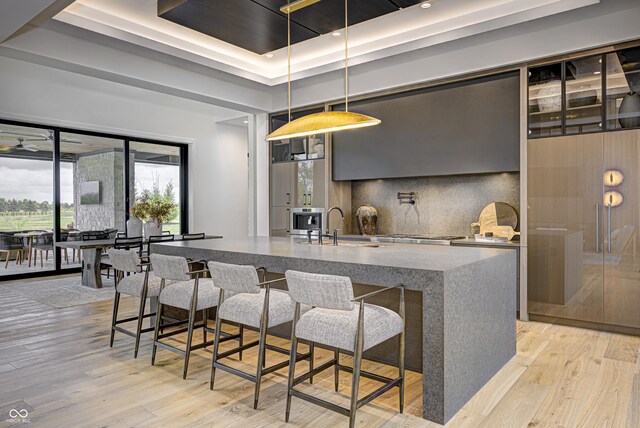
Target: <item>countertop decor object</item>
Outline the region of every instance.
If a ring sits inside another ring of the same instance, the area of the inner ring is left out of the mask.
[[[365,204],[357,209],[356,213],[356,217],[359,231],[361,235],[374,235],[377,233],[377,229],[378,213],[376,208],[369,204]]]
[[[640,127],[640,93],[634,92],[629,92],[624,96],[618,111],[619,116],[618,120],[622,128],[633,128]]]
[[[280,11],[287,15],[287,35],[288,39],[287,50],[288,92],[288,114],[289,122],[267,136],[267,141],[280,140],[325,133],[335,132],[378,125],[381,121],[373,117],[349,111],[348,95],[349,91],[349,76],[348,69],[349,65],[348,38],[349,31],[348,26],[348,0],[344,0],[345,18],[345,111],[329,111],[311,114],[291,121],[291,29],[290,24],[291,13],[317,2],[316,0],[298,0],[281,7]]]
[[[507,237],[509,240],[519,233],[514,231],[518,225],[518,215],[515,209],[510,204],[503,202],[494,202],[484,207],[480,214],[478,222],[471,224],[472,228],[479,228],[479,234],[484,235],[487,233],[492,233],[497,237]]]
[[[143,230],[143,223],[141,219],[135,216],[131,216],[127,221],[126,224],[126,229],[127,237],[138,237],[142,236]]]

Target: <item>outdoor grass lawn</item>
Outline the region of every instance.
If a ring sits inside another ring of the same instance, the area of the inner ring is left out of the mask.
[[[6,213],[0,214],[0,231],[46,230],[53,230],[53,212],[46,214],[29,214],[7,215]],[[69,224],[73,222],[73,208],[65,209],[61,208],[61,225],[64,229]],[[164,225],[163,230],[168,231],[173,234],[179,234],[180,228],[180,219],[178,215],[178,218]]]
[[[14,215],[0,214],[0,231],[42,230],[53,230],[53,211],[46,214],[22,214]],[[66,209],[61,209],[61,226],[66,229],[66,225],[73,222],[73,208]]]

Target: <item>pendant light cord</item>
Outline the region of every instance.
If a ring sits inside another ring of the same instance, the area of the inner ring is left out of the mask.
[[[290,23],[291,19],[290,18],[291,12],[289,9],[287,12],[287,55],[288,83],[288,122],[291,122],[291,32]]]
[[[349,56],[348,47],[348,0],[345,0],[345,111],[348,112],[349,110],[348,100],[349,88],[349,75],[348,70],[349,64],[348,60]]]

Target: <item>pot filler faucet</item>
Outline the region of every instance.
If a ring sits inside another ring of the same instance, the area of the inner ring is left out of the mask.
[[[337,247],[338,243],[338,230],[336,227],[333,231],[333,234],[330,233],[329,222],[329,215],[333,210],[337,210],[340,214],[343,221],[344,219],[344,213],[342,209],[338,206],[334,206],[327,211],[327,227],[326,234],[323,234],[321,229],[315,229],[307,231],[308,239],[308,243],[311,244],[312,242],[312,233],[314,230],[318,230],[318,244],[321,245],[323,244],[323,237],[332,238],[332,244]]]

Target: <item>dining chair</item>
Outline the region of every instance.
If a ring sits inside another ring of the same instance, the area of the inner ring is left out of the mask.
[[[151,244],[153,243],[166,242],[174,241],[175,239],[175,235],[171,234],[165,234],[161,235],[149,236],[147,246],[147,256],[151,255]]]
[[[143,246],[143,242],[142,237],[134,237],[130,238],[126,237],[116,237],[112,248],[119,250],[126,250],[132,252],[137,253],[138,257],[142,257]],[[102,255],[100,270],[107,269],[106,276],[109,280],[111,269],[115,270],[110,259],[110,254],[108,251]],[[117,284],[118,280],[114,273],[114,278]]]
[[[42,233],[35,238],[35,242],[33,252],[33,257],[34,267],[37,262],[37,253],[40,252],[40,263],[42,268],[45,257],[48,262],[48,252],[54,250],[54,238],[52,232],[48,232],[46,233]],[[45,255],[43,259],[43,257],[43,251]]]
[[[24,259],[24,246],[23,239],[19,237],[16,237],[11,234],[0,233],[0,253],[6,253],[5,269],[7,269],[11,255],[14,251],[16,254],[15,259],[17,264],[21,264]]]

